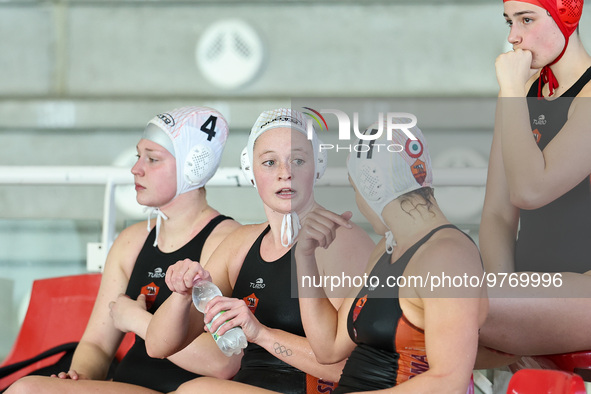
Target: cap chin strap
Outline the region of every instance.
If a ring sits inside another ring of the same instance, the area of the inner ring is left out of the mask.
[[[158,243],[158,238],[160,230],[162,219],[167,220],[168,220],[168,217],[158,208],[153,208],[147,207],[146,210],[150,210],[148,214],[148,219],[147,230],[150,231],[151,229],[150,224],[150,220],[151,216],[155,214],[156,216],[156,231],[155,240],[153,246],[156,247]]]
[[[549,96],[553,95],[555,90],[560,86],[550,66],[558,62],[562,57],[568,45],[569,37],[565,37],[566,41],[563,49],[559,56],[551,63],[543,67],[540,74],[538,85],[538,98],[540,99],[544,97],[542,92],[542,88],[544,84],[548,84],[549,90]]]
[[[284,215],[282,220],[281,229],[281,242],[282,246],[286,247],[290,247],[293,243],[297,236],[301,227],[300,223],[299,218],[296,212],[291,212]]]
[[[393,252],[394,247],[396,246],[396,242],[394,238],[393,234],[391,231],[387,231],[385,234],[386,240],[386,251],[388,254],[392,254]]]

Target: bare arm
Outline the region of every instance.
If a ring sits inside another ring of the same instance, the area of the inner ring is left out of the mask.
[[[501,142],[502,138],[499,128],[495,127],[489,160],[485,199],[483,208],[479,234],[479,244],[486,271],[496,273],[507,273],[514,272],[514,250],[520,211],[511,203],[509,195],[509,187],[506,178],[501,149]],[[497,120],[501,116],[497,107]]]
[[[82,338],[74,354],[68,377],[86,379],[96,379],[101,380],[105,378],[110,364],[123,337],[123,332],[116,328],[110,315],[109,304],[117,299],[118,295],[125,292],[135,259],[147,235],[144,223],[139,223],[124,230],[116,239],[108,255],[99,290],[92,313]]]
[[[318,361],[322,363],[330,363],[339,362],[347,358],[355,346],[349,337],[346,325],[346,318],[353,299],[345,299],[340,306],[339,313],[327,297],[326,293],[330,294],[332,289],[324,289],[311,286],[310,283],[322,283],[323,278],[328,278],[327,286],[333,286],[332,277],[340,278],[344,275],[353,276],[362,274],[374,245],[367,235],[359,227],[354,227],[349,223],[350,213],[339,215],[318,207],[306,217],[295,252],[298,275],[300,309],[305,332]],[[325,276],[320,274],[319,265],[324,269]],[[353,289],[340,288],[341,293],[345,290],[350,293]],[[326,264],[337,262],[341,266]],[[333,250],[332,254],[326,252]],[[319,258],[320,264],[316,263]]]
[[[161,306],[156,311],[148,326],[146,333],[146,350],[151,357],[160,358],[169,357],[187,347],[203,332],[203,315],[194,308],[191,295],[193,284],[196,277],[211,280],[209,273],[202,268],[200,264],[186,258],[169,267],[166,274],[166,283],[173,292]]]
[[[525,209],[533,209],[541,207],[551,202],[573,188],[591,173],[591,158],[588,152],[591,145],[591,133],[588,132],[591,106],[587,99],[581,98],[575,99],[570,109],[568,120],[555,138],[541,152],[532,136],[527,102],[525,97],[527,84],[533,73],[528,69],[532,59],[529,51],[517,50],[500,56],[496,63],[497,75],[501,89],[498,105],[498,115],[496,121],[502,137],[502,154],[511,200],[515,206]]]

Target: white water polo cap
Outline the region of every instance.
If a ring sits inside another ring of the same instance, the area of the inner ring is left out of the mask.
[[[418,139],[413,140],[400,129],[392,129],[392,138],[388,138],[386,120],[381,126],[381,136],[375,140],[368,143],[369,149],[350,154],[347,163],[348,172],[357,189],[368,205],[380,218],[383,222],[382,213],[385,206],[402,195],[423,187],[431,187],[433,178],[432,167],[425,139],[420,129],[416,125],[405,129]],[[363,135],[373,135],[378,134],[380,125],[376,122],[365,131]],[[410,119],[402,118],[394,118],[395,124],[410,123]],[[390,248],[395,244],[392,238]]]
[[[187,106],[157,115],[148,123],[142,138],[155,142],[167,149],[176,158],[177,178],[177,189],[175,197],[181,194],[204,186],[209,179],[214,175],[220,163],[226,140],[228,136],[228,125],[224,117],[217,111],[211,108],[205,107]]]
[[[261,113],[251,130],[246,147],[243,150],[241,154],[241,167],[244,175],[248,182],[257,187],[252,168],[254,145],[257,139],[265,132],[276,128],[288,128],[298,131],[307,136],[309,126],[312,131],[312,137],[311,142],[313,150],[315,169],[315,181],[321,178],[325,171],[327,164],[327,155],[326,151],[320,152],[320,146],[321,142],[317,135],[313,125],[307,126],[308,119],[302,112],[288,108],[281,108],[273,110],[265,111]]]
[[[177,186],[175,198],[181,194],[204,186],[209,179],[214,175],[219,165],[228,134],[228,125],[223,116],[215,110],[207,107],[187,106],[157,115],[149,122],[144,131],[142,138],[157,143],[169,151],[175,158],[176,162]],[[157,246],[160,229],[162,220],[168,220],[167,216],[157,207],[150,207],[147,228],[150,232],[150,217],[156,214],[156,234],[153,246]]]

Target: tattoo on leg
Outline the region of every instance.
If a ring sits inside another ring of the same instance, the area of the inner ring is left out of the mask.
[[[287,349],[286,347],[282,345],[277,342],[275,342],[274,345],[274,349],[276,354],[286,357],[288,357],[292,355],[293,353],[291,349]]]

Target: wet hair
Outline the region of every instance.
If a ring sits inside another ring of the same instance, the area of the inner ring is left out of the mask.
[[[434,189],[431,187],[423,187],[404,194],[399,197],[400,205],[403,210],[408,214],[411,215],[410,211],[416,210],[420,207],[426,208],[432,215],[436,214],[431,210],[434,204],[435,199],[434,196]],[[408,210],[404,209],[406,204],[408,204],[413,207]]]

